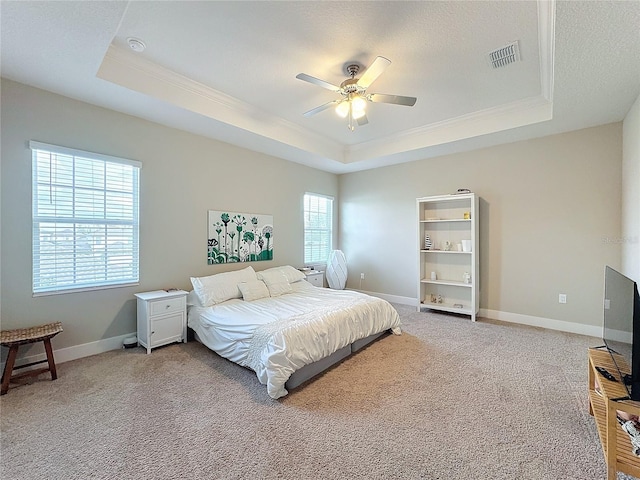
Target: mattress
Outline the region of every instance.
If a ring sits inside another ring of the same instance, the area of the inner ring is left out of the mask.
[[[292,373],[307,365],[318,361],[359,340],[390,329],[395,334],[401,334],[400,320],[396,311],[386,300],[353,291],[339,291],[316,287],[305,281],[292,283],[293,292],[281,296],[265,298],[249,302],[239,299],[234,299],[208,307],[190,306],[188,316],[188,326],[196,332],[199,340],[216,353],[240,365],[254,370],[260,382],[266,385],[270,397],[279,398],[287,394],[285,384]]]

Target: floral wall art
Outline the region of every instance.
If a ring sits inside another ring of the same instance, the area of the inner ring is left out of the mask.
[[[224,211],[208,210],[208,264],[216,264],[273,260],[273,217],[269,215],[238,213]]]

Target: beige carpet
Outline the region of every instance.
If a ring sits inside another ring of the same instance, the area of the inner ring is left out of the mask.
[[[409,307],[397,306],[403,321],[404,335],[385,337],[282,399],[271,400],[252,372],[222,359],[198,343],[177,344],[161,348],[147,356],[142,348],[115,351],[59,365],[59,379],[52,383],[43,376],[32,384],[14,387],[1,400],[1,479],[7,479],[382,479],[603,479],[607,474],[593,419],[587,414],[587,348],[598,343],[598,339],[484,320],[472,324],[467,318],[417,312]]]

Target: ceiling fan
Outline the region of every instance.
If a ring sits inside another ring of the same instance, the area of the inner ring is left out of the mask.
[[[366,93],[367,89],[384,71],[392,62],[386,58],[378,56],[364,72],[361,77],[356,78],[362,66],[354,62],[346,65],[346,73],[351,76],[338,86],[303,73],[298,74],[296,78],[322,87],[340,94],[341,98],[329,102],[304,113],[305,118],[314,115],[335,105],[336,113],[343,118],[348,117],[348,129],[354,131],[356,122],[361,126],[368,123],[365,110],[367,102],[384,103],[408,106],[413,106],[417,99],[413,97],[373,93]]]

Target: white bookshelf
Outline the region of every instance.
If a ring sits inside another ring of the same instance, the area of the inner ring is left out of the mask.
[[[469,315],[475,321],[479,306],[479,232],[478,225],[479,199],[474,193],[464,194],[432,196],[416,199],[418,228],[418,254],[419,268],[418,291],[419,309],[427,309]],[[425,235],[429,235],[432,244],[430,249],[425,247]],[[436,279],[430,278],[433,271],[436,275]],[[468,273],[469,280],[464,279]]]

